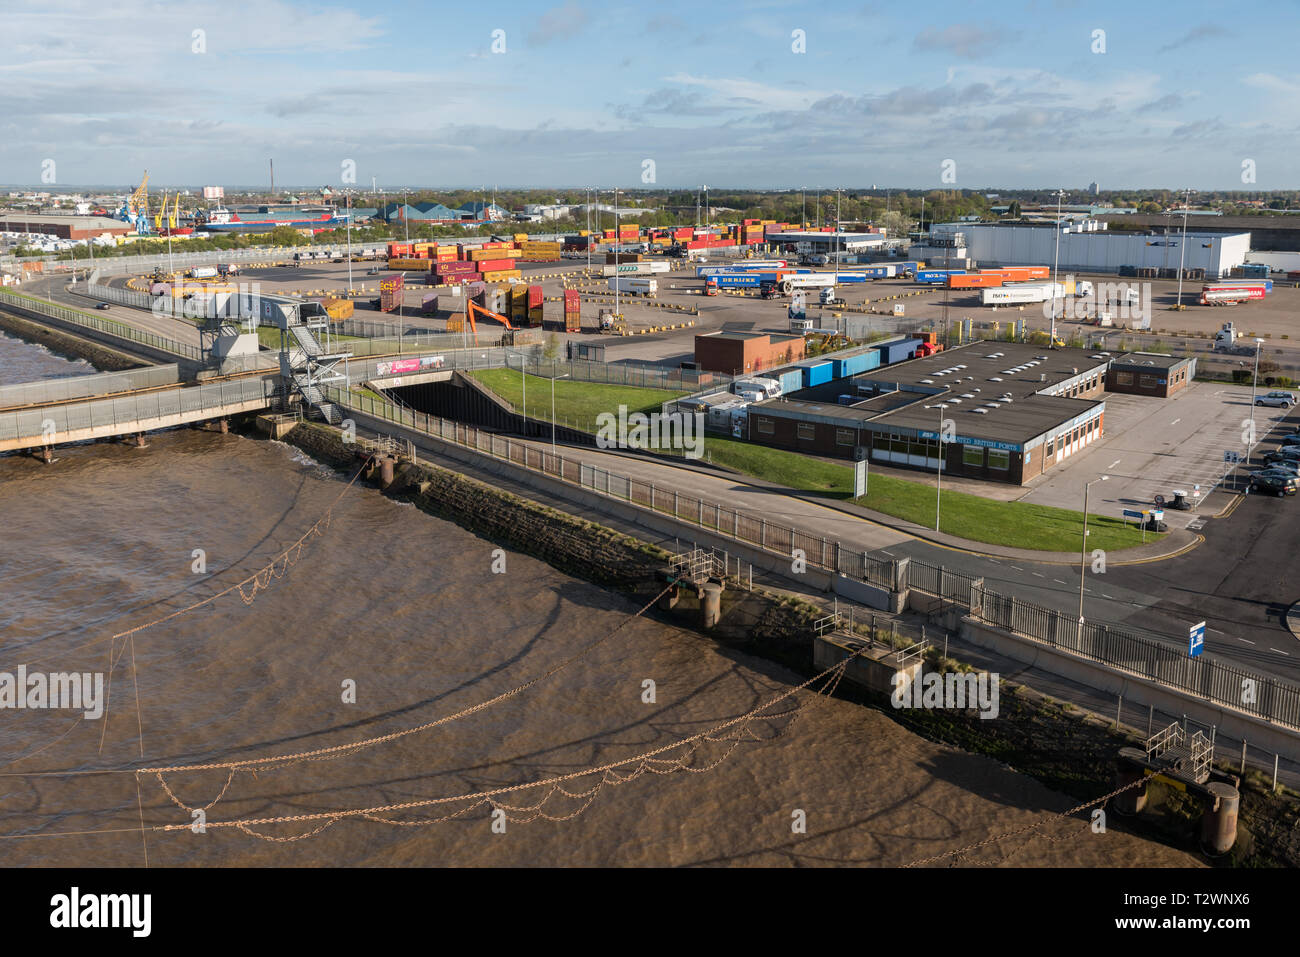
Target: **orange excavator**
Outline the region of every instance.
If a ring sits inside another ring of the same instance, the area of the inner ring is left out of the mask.
[[[474,335],[475,343],[477,343],[477,332],[475,318],[476,313],[483,317],[497,320],[504,325],[507,330],[514,331],[514,327],[506,316],[502,315],[478,305],[471,300],[466,299],[466,316]]]

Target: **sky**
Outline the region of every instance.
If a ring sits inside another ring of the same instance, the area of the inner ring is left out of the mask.
[[[1150,187],[1257,190],[1295,188],[1300,180],[1300,61],[1294,51],[1300,4],[1119,3],[1046,0],[1007,4],[863,2],[549,0],[478,3],[94,0],[10,0],[0,30],[0,184],[127,185],[149,170],[151,186],[266,186],[273,157],[278,185],[312,187],[497,187],[930,188]]]

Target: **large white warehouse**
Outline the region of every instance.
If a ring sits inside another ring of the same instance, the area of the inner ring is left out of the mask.
[[[1090,221],[1062,225],[1059,242],[1059,267],[1062,272],[1116,273],[1124,266],[1178,270],[1183,240],[1181,231],[1151,235],[1107,231],[1105,222]],[[929,231],[933,242],[949,245],[959,233],[965,238],[964,249],[954,244],[950,249],[952,259],[968,258],[976,261],[980,267],[1010,265],[1052,265],[1057,248],[1056,225],[957,223],[934,224]],[[1228,277],[1232,268],[1245,262],[1250,246],[1250,233],[1204,233],[1187,231],[1183,265],[1185,269],[1204,268],[1207,279]],[[928,248],[929,256],[923,256],[915,245],[908,255],[936,262],[943,258],[944,249]]]

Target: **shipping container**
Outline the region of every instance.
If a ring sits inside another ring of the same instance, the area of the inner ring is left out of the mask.
[[[948,287],[952,289],[997,288],[1003,284],[1002,276],[997,273],[982,272],[971,274],[952,273],[948,279]]]
[[[397,258],[388,260],[388,268],[393,270],[429,272],[433,265],[432,261],[410,258]]]
[[[1218,285],[1229,285],[1262,286],[1266,294],[1273,292],[1273,283],[1271,279],[1244,279],[1242,280],[1221,280],[1216,283]]]
[[[404,282],[402,275],[384,277],[380,282],[380,311],[385,312],[390,312],[401,305]]]
[[[831,362],[825,361],[817,361],[801,365],[803,376],[803,387],[808,388],[831,381],[833,374],[833,367]]]
[[[930,270],[919,270],[915,272],[915,281],[919,284],[945,284],[949,275],[964,275],[966,271],[960,270],[928,269]]]
[[[878,345],[876,350],[880,357],[880,365],[887,365],[907,360],[914,357],[917,349],[922,343],[922,339],[911,338],[903,340],[898,340]]]
[[[515,259],[483,259],[476,262],[477,266],[483,273],[506,270],[510,270],[515,268]]]
[[[510,319],[515,320],[526,320],[528,316],[528,287],[521,283],[510,288]]]
[[[654,296],[657,292],[657,280],[652,278],[624,277],[615,277],[607,280],[608,290],[624,293]]]
[[[427,293],[423,298],[421,308],[422,315],[433,315],[437,313],[438,309],[438,294],[434,293]]]
[[[322,305],[331,320],[340,321],[352,317],[354,313],[354,303],[349,299],[327,298],[322,301]]]
[[[484,272],[481,279],[486,282],[496,282],[505,281],[511,279],[518,279],[521,275],[521,271],[517,269]]]
[[[544,300],[543,286],[539,285],[530,285],[527,287],[528,305],[530,309],[542,307]]]

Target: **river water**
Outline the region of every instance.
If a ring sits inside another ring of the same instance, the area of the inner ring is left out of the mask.
[[[1052,839],[1014,840],[963,860],[1020,865],[1187,865],[1195,858],[1115,831],[1093,835],[1083,819],[1048,820],[1074,802],[993,761],[927,742],[870,708],[802,692],[775,708],[776,719],[744,725],[741,739],[704,740],[685,771],[668,772],[676,752],[576,778],[587,769],[620,762],[709,730],[785,693],[799,678],[767,662],[726,651],[697,635],[638,618],[631,603],[525,556],[507,553],[504,575],[492,573],[494,544],[363,488],[282,444],[192,429],[153,434],[146,450],[106,442],[59,449],[51,466],[20,455],[0,456],[0,670],[108,672],[108,710],[96,720],[68,710],[0,710],[0,832],[9,865],[844,865],[895,865],[951,850],[1038,820]],[[259,570],[328,512],[330,519],[290,567],[278,564],[250,605],[236,591],[114,641],[111,636],[179,613]],[[0,338],[0,383],[85,370],[31,346]],[[227,767],[135,775],[135,768],[207,764],[298,754],[233,774]],[[549,677],[472,713],[461,714],[550,670],[622,625],[618,632]],[[567,775],[560,786],[497,794],[497,807],[463,796]],[[457,716],[436,726],[357,749],[304,756]],[[226,828],[225,821],[303,818]]]

